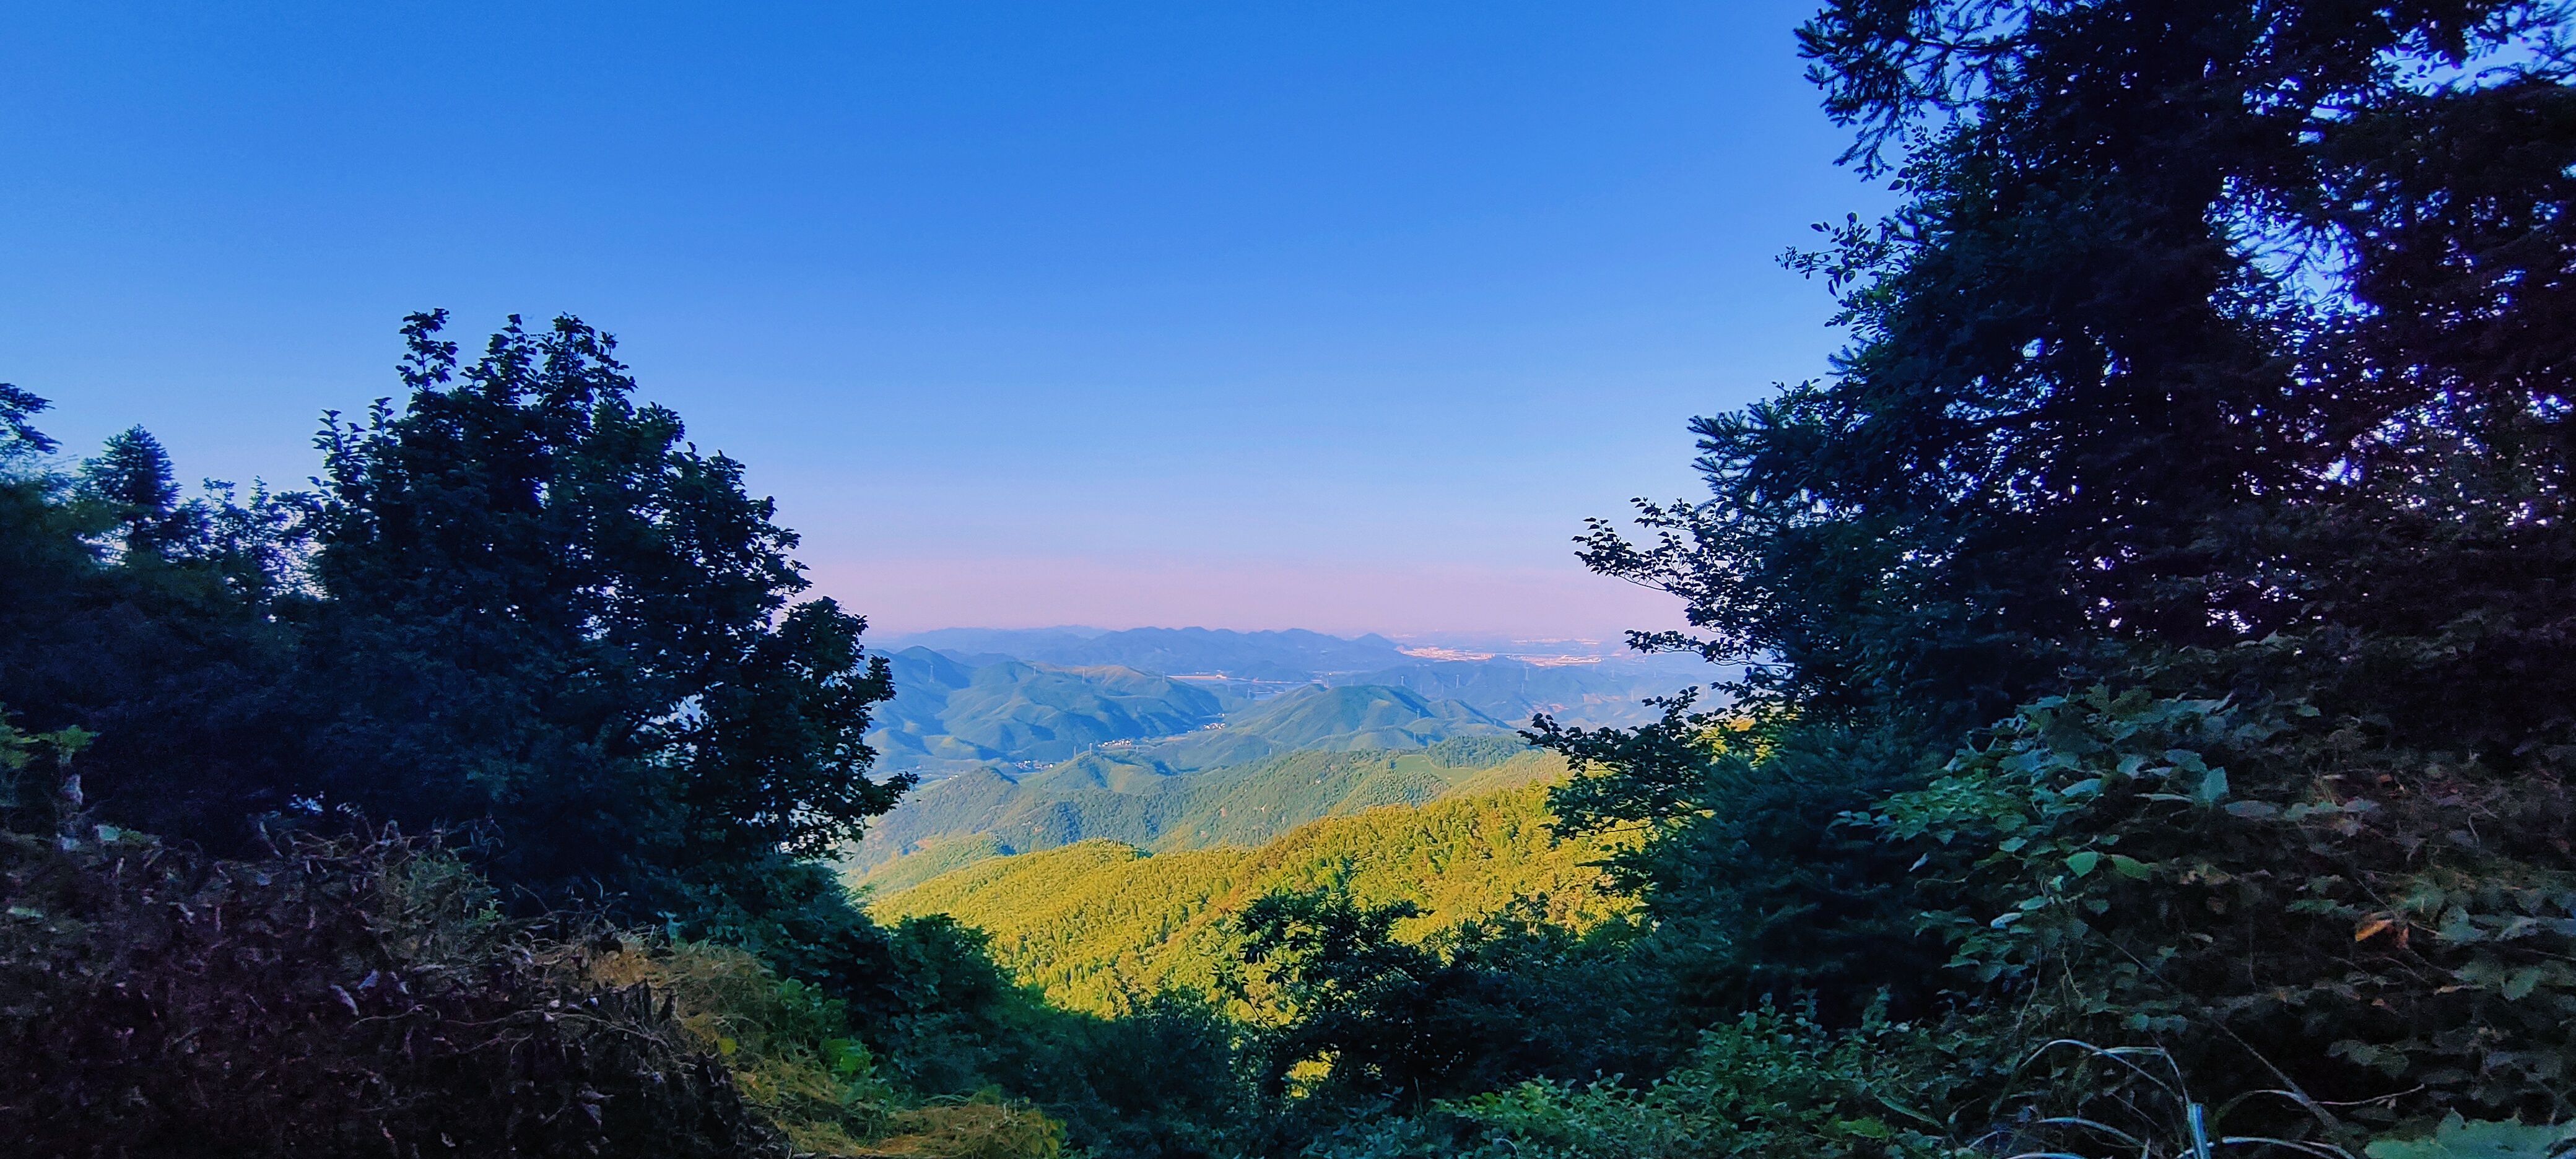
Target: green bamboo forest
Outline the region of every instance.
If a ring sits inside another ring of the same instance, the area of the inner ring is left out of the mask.
[[[1524,710],[1575,677],[1200,677],[1195,659],[1058,662],[875,644],[864,613],[812,593],[776,507],[636,383],[607,333],[571,316],[469,339],[435,309],[402,321],[392,395],[320,417],[310,487],[184,487],[148,416],[94,450],[51,438],[43,383],[0,386],[0,1150],[29,1157],[281,1156],[1638,1157],[2550,1159],[2576,1149],[2576,187],[2576,25],[2563,5],[2497,0],[1828,0],[1796,38],[1855,181],[1894,190],[1892,212],[1823,223],[1777,276],[1840,304],[1831,373],[1688,422],[1706,491],[1563,528],[1586,567],[1669,594],[1692,629],[1636,634],[1639,651],[1697,659],[1648,703],[1594,688],[1603,714]],[[1306,632],[1297,647],[1374,649]]]

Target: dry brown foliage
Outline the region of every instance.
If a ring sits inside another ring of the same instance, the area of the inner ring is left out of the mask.
[[[289,838],[272,858],[227,862],[103,828],[92,841],[0,833],[0,1135],[25,1157],[583,1155],[786,1156],[788,1146],[745,1105],[724,1062],[696,1045],[667,996],[642,983],[614,988],[590,979],[584,946],[498,914],[482,882],[432,843],[390,835]]]

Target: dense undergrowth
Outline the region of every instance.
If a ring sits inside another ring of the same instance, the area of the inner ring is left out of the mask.
[[[1097,1154],[1187,1153],[1239,1120],[1228,1027],[1204,1010],[1166,1002],[1117,1024],[1052,1011],[991,975],[949,967],[945,1011],[986,1021],[873,1018],[737,948],[618,931],[591,918],[510,916],[472,868],[435,843],[385,834],[279,834],[273,855],[219,860],[136,833],[97,827],[78,837],[8,834],[0,842],[0,994],[0,1126],[15,1154],[75,1156],[261,1156],[311,1154],[877,1155],[998,1159],[1062,1154],[1070,1125]],[[936,921],[898,932],[977,962],[974,939]],[[1135,1073],[1126,1060],[1144,1058],[1213,1067],[1197,1080]]]
[[[274,857],[221,861],[129,833],[100,831],[92,840],[9,834],[0,848],[8,911],[0,937],[6,1074],[0,1129],[26,1154],[99,1156],[378,1153],[570,1154],[646,1150],[675,1155],[787,1154],[782,1143],[748,1106],[723,1062],[692,1039],[664,992],[586,978],[589,950],[497,913],[490,889],[453,860],[401,839],[285,837]]]

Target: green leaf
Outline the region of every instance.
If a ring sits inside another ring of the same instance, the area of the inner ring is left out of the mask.
[[[2455,1111],[2447,1115],[2430,1138],[2409,1140],[2389,1138],[2374,1140],[2364,1148],[2369,1159],[2548,1159],[2558,1147],[2576,1137],[2576,1124],[2524,1124],[2518,1121],[2467,1121]]]
[[[2209,768],[2194,793],[2194,799],[2200,804],[2215,804],[2227,795],[2229,788],[2228,780],[2223,768]]]
[[[2499,990],[2507,1001],[2518,1001],[2528,996],[2543,978],[2544,968],[2538,965],[2530,965],[2511,971],[2504,980]]]
[[[2102,856],[2093,850],[2084,850],[2071,855],[2067,859],[2067,866],[2078,877],[2086,876],[2095,868]]]
[[[2114,870],[2124,877],[2141,880],[2152,877],[2152,867],[2147,863],[2123,854],[2112,854],[2110,857]]]
[[[1882,1140],[1892,1137],[1892,1132],[1885,1123],[1875,1118],[1862,1118],[1860,1119],[1839,1119],[1834,1122],[1836,1126],[1848,1133],[1866,1138]]]

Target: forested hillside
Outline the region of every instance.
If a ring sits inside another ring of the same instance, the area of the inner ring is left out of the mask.
[[[1489,737],[1510,735],[1507,726],[1459,702],[1429,699],[1405,689],[1357,684],[1338,687],[1310,686],[1269,699],[1233,715],[1222,728],[1146,749],[1153,757],[1179,768],[1201,768],[1240,763],[1298,750],[1344,751],[1422,747],[1455,737]]]
[[[922,787],[873,825],[868,835],[845,851],[841,861],[874,883],[882,872],[918,873],[888,863],[928,847],[953,860],[970,848],[1022,853],[1099,837],[1158,850],[1260,844],[1310,820],[1390,804],[1417,804],[1454,792],[1504,787],[1562,776],[1565,765],[1556,755],[1530,749],[1513,738],[1460,738],[1412,750],[1302,751],[1244,764],[1182,773],[1140,754],[1095,753],[1016,780],[1002,771],[981,768]]]
[[[887,767],[935,776],[994,765],[1028,767],[1057,763],[1094,750],[1134,749],[1171,768],[1188,769],[1246,761],[1286,751],[1412,747],[1458,736],[1503,735],[1510,729],[1460,701],[1428,697],[1399,686],[1294,684],[1250,697],[1220,682],[1178,680],[1122,666],[1067,667],[986,656],[963,660],[915,646],[886,657],[894,696],[877,709],[867,740]]]
[[[1550,831],[1545,785],[1457,796],[1422,805],[1392,805],[1306,823],[1256,848],[1178,844],[1155,853],[1124,842],[1095,838],[1052,849],[971,863],[901,889],[882,888],[869,898],[869,910],[883,921],[943,913],[991,935],[995,959],[1061,1006],[1103,1014],[1116,1013],[1159,991],[1178,988],[1222,1001],[1237,955],[1235,922],[1246,905],[1266,895],[1331,887],[1367,907],[1409,902],[1420,910],[1393,926],[1395,936],[1415,943],[1466,922],[1508,910],[1581,932],[1627,908],[1604,891],[1597,862],[1608,848],[1598,839],[1557,840]]]

